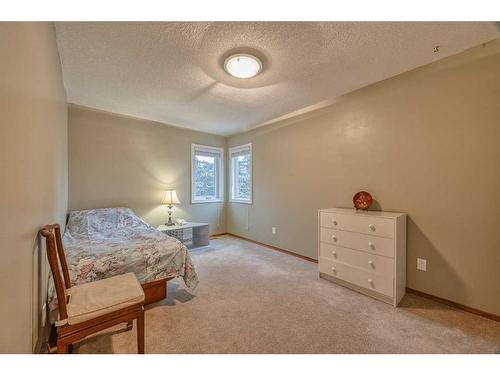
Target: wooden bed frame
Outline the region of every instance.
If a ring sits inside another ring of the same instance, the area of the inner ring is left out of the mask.
[[[157,280],[143,284],[142,285],[145,295],[145,305],[146,305],[163,300],[167,295],[167,282],[173,278],[166,278],[164,279]]]

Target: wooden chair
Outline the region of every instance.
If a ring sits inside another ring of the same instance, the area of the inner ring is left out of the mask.
[[[58,303],[59,319],[56,323],[57,337],[57,353],[67,353],[72,349],[73,343],[99,331],[121,323],[127,323],[127,328],[131,330],[133,320],[137,319],[137,337],[138,353],[144,354],[144,291],[133,273],[129,273],[89,283],[78,285],[72,287],[62,243],[60,227],[57,223],[43,227],[41,233],[46,239],[47,254],[54,281]],[[64,283],[61,276],[60,268],[63,272]]]

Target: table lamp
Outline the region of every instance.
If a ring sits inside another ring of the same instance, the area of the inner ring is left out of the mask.
[[[175,224],[172,220],[172,209],[174,204],[180,204],[180,202],[177,196],[176,191],[177,190],[166,190],[163,197],[161,201],[161,205],[162,204],[168,205],[168,211],[169,215],[168,222],[164,225],[169,226],[175,225]]]

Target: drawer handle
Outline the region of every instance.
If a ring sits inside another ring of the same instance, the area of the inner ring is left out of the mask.
[[[332,251],[332,254],[335,258],[337,255],[336,251]]]
[[[368,263],[370,266],[374,267],[374,264],[372,260],[369,260]]]
[[[375,249],[375,246],[373,242],[369,242],[368,245],[370,248]]]
[[[337,237],[334,235],[332,235],[332,240],[336,242],[337,241]]]
[[[375,225],[373,224],[369,224],[368,227],[373,231],[375,231]]]
[[[373,280],[371,279],[366,280],[368,281],[368,283],[373,285]]]
[[[330,268],[333,270],[331,271],[335,273],[336,271],[335,267]]]
[[[336,220],[334,219],[332,219],[332,221],[333,225],[337,225],[338,224]]]

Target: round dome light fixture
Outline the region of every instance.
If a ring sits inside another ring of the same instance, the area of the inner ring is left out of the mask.
[[[229,74],[234,77],[244,79],[252,78],[259,74],[262,70],[262,62],[256,57],[252,55],[248,54],[235,54],[228,57],[224,62],[224,70]]]

